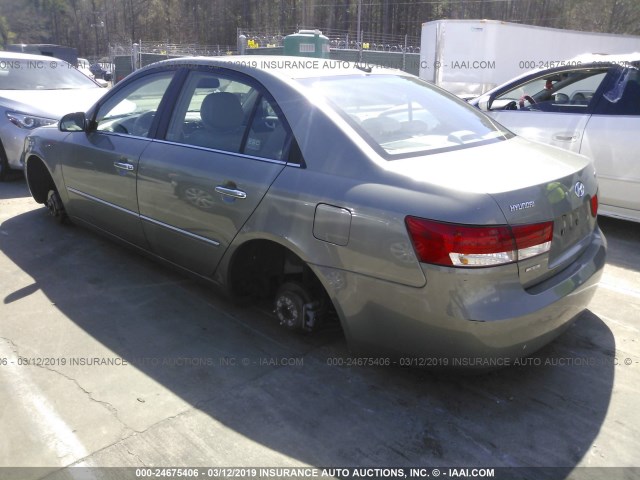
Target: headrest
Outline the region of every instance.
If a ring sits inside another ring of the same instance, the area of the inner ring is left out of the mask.
[[[231,93],[225,92],[216,92],[206,96],[202,103],[200,115],[206,126],[211,128],[228,129],[236,128],[241,126],[243,121],[244,115],[240,102],[237,96]]]

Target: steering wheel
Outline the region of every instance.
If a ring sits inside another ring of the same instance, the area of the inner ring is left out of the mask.
[[[525,108],[525,101],[528,101],[530,105],[534,105],[536,103],[534,99],[529,95],[523,95],[519,100],[519,108],[521,109]]]
[[[131,128],[131,134],[137,136],[147,136],[153,121],[156,111],[147,111],[136,118]]]
[[[503,110],[517,110],[518,108],[518,103],[514,100],[509,102],[503,107]]]

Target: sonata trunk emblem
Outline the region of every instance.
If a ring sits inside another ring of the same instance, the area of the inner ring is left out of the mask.
[[[574,192],[576,195],[576,196],[580,198],[584,196],[585,192],[585,185],[581,182],[577,182],[574,187]]]
[[[514,204],[510,205],[510,211],[512,212],[526,209],[533,208],[535,205],[535,201],[526,201],[528,202],[523,202],[518,204]]]

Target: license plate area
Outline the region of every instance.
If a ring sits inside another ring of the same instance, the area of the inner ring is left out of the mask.
[[[588,201],[579,207],[556,218],[554,225],[554,232],[550,257],[552,263],[556,260],[561,261],[560,257],[572,247],[588,236],[594,227],[594,220],[590,214]]]
[[[580,240],[588,231],[589,227],[584,205],[558,218],[555,223],[555,230],[562,243],[566,246],[570,246]]]

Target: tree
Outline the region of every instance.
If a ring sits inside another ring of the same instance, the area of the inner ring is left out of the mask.
[[[355,40],[358,0],[22,0],[0,0],[0,39],[4,44],[15,41],[29,43],[59,43],[77,47],[81,56],[102,56],[108,53],[109,44],[129,44],[140,40],[207,45],[236,45],[237,27],[251,31],[291,33],[301,26],[348,31]],[[544,26],[579,30],[640,35],[640,2],[635,0],[439,0],[414,2],[407,0],[363,0],[361,20],[365,36],[399,35],[420,36],[422,22],[445,18],[456,19],[484,18]]]
[[[2,46],[13,42],[14,34],[10,31],[8,23],[4,16],[0,16],[0,41],[2,42]]]

